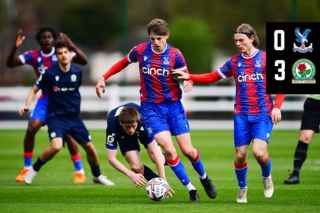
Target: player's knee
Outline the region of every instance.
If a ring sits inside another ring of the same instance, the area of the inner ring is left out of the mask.
[[[301,134],[299,138],[299,141],[309,144],[312,138],[313,137],[306,134]]]
[[[83,144],[82,145],[82,146],[87,153],[92,153],[96,152],[95,148],[92,142],[87,143]]]
[[[28,138],[33,137],[33,139],[37,131],[35,127],[34,129],[34,127],[29,125],[26,132],[26,137],[30,137]]]
[[[143,166],[142,165],[134,164],[132,165],[130,165],[132,171],[134,171],[136,173],[142,173],[143,171],[143,167],[142,169]]]
[[[52,144],[51,147],[52,152],[56,153],[60,151],[62,147],[62,145],[58,144]]]
[[[260,159],[264,157],[263,156],[266,154],[262,151],[264,150],[254,150],[252,151],[254,156],[255,156],[256,159]]]
[[[166,158],[170,160],[174,160],[177,156],[177,153],[175,149],[167,149],[169,150],[164,150],[166,155]]]
[[[194,155],[197,153],[192,150],[184,150],[182,151],[184,156],[185,156],[189,159],[193,159],[197,156]]]
[[[244,162],[246,159],[247,155],[244,153],[236,153],[236,158],[237,162]]]

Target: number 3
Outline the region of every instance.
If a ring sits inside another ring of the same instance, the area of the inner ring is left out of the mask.
[[[278,72],[280,72],[280,75],[276,74],[275,75],[275,79],[278,81],[283,81],[285,78],[285,61],[283,60],[277,60],[275,61],[275,65],[277,68],[280,64],[280,67],[278,68]]]

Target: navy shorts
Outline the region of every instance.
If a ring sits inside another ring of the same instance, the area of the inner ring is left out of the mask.
[[[119,144],[120,150],[123,156],[125,153],[125,152],[134,150],[138,150],[140,153],[140,148],[139,143],[137,139],[132,139],[134,140],[119,141],[118,144]],[[141,143],[145,148],[146,149],[148,148],[148,144],[149,144],[154,140],[153,138],[147,143]]]
[[[47,111],[48,100],[44,99],[39,99],[36,105],[29,118],[30,119],[36,119],[42,121],[42,122],[46,123],[46,109]]]
[[[165,131],[170,131],[172,135],[176,136],[181,134],[190,132],[189,125],[183,106],[181,101],[167,101],[169,102],[155,103],[141,102],[141,111],[148,131],[149,137],[151,137],[158,133]]]
[[[319,133],[320,117],[320,101],[309,98],[307,98],[304,104],[304,109],[301,126],[300,130],[312,130],[316,132],[317,133]]]
[[[66,117],[62,117],[54,115],[47,115],[46,119],[47,121],[48,130],[50,141],[54,138],[55,138],[59,137],[63,139],[63,146],[65,143],[65,137],[66,133],[70,134],[79,144],[91,142],[91,137],[80,116],[72,117],[70,118]]]
[[[242,146],[248,144],[253,140],[251,139],[260,139],[265,141],[269,143],[269,138],[270,138],[273,126],[272,122],[271,117],[270,115],[251,115],[235,114],[234,117],[234,143],[236,147],[238,146]]]

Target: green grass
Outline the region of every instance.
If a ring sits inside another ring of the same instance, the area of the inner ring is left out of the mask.
[[[200,152],[207,173],[213,181],[217,189],[217,198],[212,200],[207,197],[196,174],[188,160],[178,151],[180,157],[186,168],[193,185],[197,188],[200,195],[200,204],[188,204],[189,194],[172,172],[170,168],[166,167],[167,180],[175,191],[174,198],[157,203],[149,199],[145,192],[145,188],[139,189],[135,188],[130,179],[114,169],[108,164],[105,145],[105,131],[90,131],[94,143],[99,154],[101,172],[116,184],[113,186],[93,185],[91,172],[85,157],[85,152],[80,148],[84,166],[87,176],[86,182],[82,184],[73,184],[74,170],[67,148],[62,150],[49,162],[41,169],[31,185],[15,182],[15,178],[23,167],[23,140],[25,131],[11,130],[0,131],[0,212],[192,212],[320,212],[320,135],[316,133],[309,147],[308,156],[303,166],[300,177],[301,183],[297,185],[286,185],[282,182],[288,177],[293,165],[293,158],[299,135],[299,131],[274,131],[270,140],[269,152],[272,159],[272,172],[275,189],[274,196],[270,199],[264,198],[261,171],[250,150],[248,161],[248,204],[236,204],[237,184],[233,163],[234,156],[233,131],[191,131],[193,144]],[[47,132],[43,130],[36,135],[36,144],[34,152],[34,162],[49,143]],[[156,167],[152,163],[144,149],[141,150],[142,162],[156,171]],[[124,165],[128,165],[118,151],[118,158]]]

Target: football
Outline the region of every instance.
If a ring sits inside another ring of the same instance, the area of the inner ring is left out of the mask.
[[[170,187],[166,180],[165,180],[161,178],[152,178],[147,184],[146,188],[146,192],[148,196],[151,200],[157,201],[161,201],[168,197]]]

